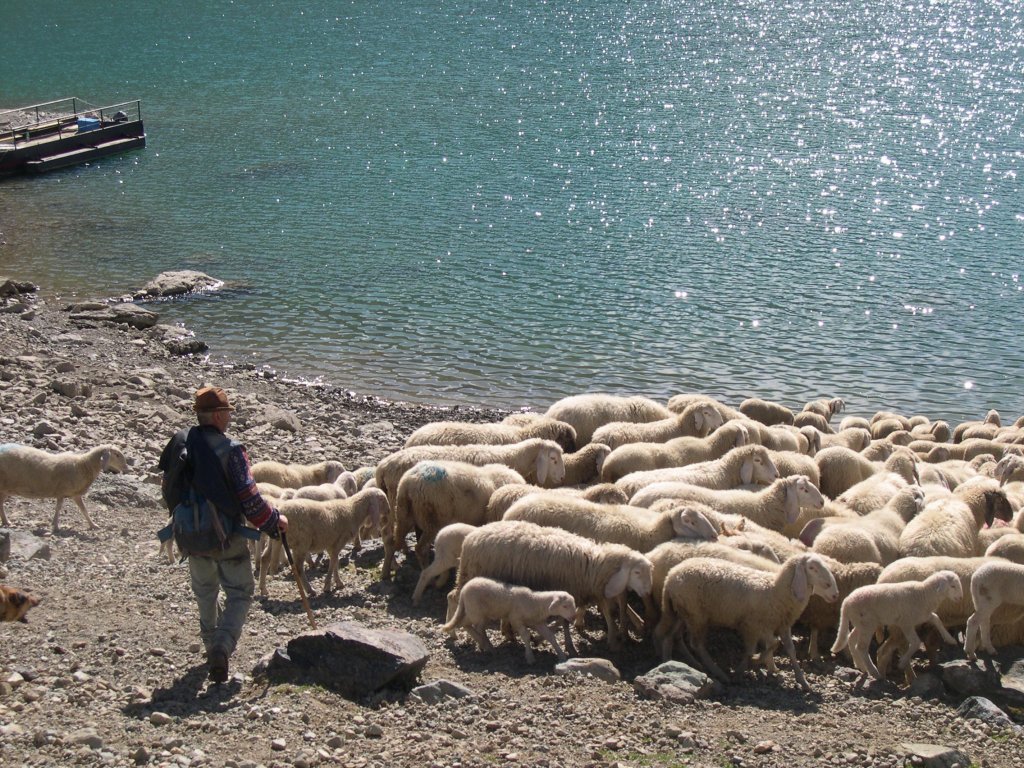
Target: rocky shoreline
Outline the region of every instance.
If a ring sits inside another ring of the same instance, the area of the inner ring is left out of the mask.
[[[852,671],[830,663],[807,670],[813,695],[799,690],[785,664],[778,680],[749,680],[699,700],[642,697],[633,682],[657,664],[649,649],[637,646],[611,655],[598,637],[580,652],[609,659],[622,679],[606,683],[595,675],[555,675],[553,655],[538,650],[538,664],[527,667],[517,646],[481,655],[465,640],[452,645],[440,630],[444,596],[429,590],[420,608],[410,605],[416,569],[403,566],[393,583],[380,582],[380,541],[343,563],[344,589],[311,601],[320,625],[343,620],[413,634],[430,651],[422,682],[449,681],[469,695],[429,702],[397,692],[354,702],[318,686],[257,683],[251,672],[261,657],[307,630],[306,617],[291,582],[284,575],[271,581],[269,598],[255,601],[226,685],[208,687],[185,565],[160,560],[154,532],[164,521],[154,466],[168,435],[192,422],[191,393],[204,382],[224,386],[237,406],[232,435],[246,443],[253,458],[309,462],[335,457],[351,468],[373,464],[399,447],[412,430],[435,419],[497,420],[506,413],[495,409],[439,408],[388,401],[336,387],[282,381],[272,370],[220,363],[167,346],[167,327],[125,322],[102,308],[64,308],[37,297],[28,283],[12,281],[0,296],[0,444],[18,442],[53,451],[80,451],[108,441],[124,449],[130,473],[100,476],[85,500],[100,529],[88,531],[74,505],[65,505],[62,530],[50,532],[53,500],[12,499],[6,504],[16,543],[1,580],[42,598],[26,624],[3,624],[4,650],[0,667],[0,764],[25,766],[75,765],[260,766],[653,766],[900,766],[912,758],[925,765],[1018,766],[1024,740],[1018,727],[990,712],[983,719],[957,710],[972,695],[988,694],[989,677],[965,669],[923,673],[913,695],[890,684],[854,689]],[[1018,717],[1024,701],[999,700],[1002,711]],[[1022,654],[1006,654],[1007,668]]]

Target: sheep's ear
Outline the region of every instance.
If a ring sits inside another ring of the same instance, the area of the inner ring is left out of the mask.
[[[795,569],[792,584],[792,593],[795,600],[801,602],[807,598],[808,584],[806,569],[807,569],[807,559],[802,559]]]
[[[694,421],[695,429],[698,434],[706,434],[704,427],[704,416],[702,410],[698,409],[694,412]]]
[[[784,505],[784,511],[787,525],[793,523],[798,519],[800,509],[797,482],[793,482],[788,485]]]
[[[805,546],[809,547],[813,546],[814,541],[823,529],[825,522],[823,518],[815,518],[807,523],[801,531],[798,538]]]
[[[740,425],[736,435],[734,447],[741,447],[746,445],[750,442],[748,429],[744,425]],[[745,483],[749,483],[749,480],[744,480]]]
[[[537,485],[544,486],[548,475],[549,467],[548,452],[544,446],[537,453],[536,462]]]
[[[623,563],[619,570],[610,578],[605,587],[604,592],[604,598],[609,599],[623,593],[627,587],[630,569],[630,563]]]
[[[742,464],[740,470],[740,477],[743,485],[748,485],[752,483],[754,471],[753,461],[751,458],[747,458]]]

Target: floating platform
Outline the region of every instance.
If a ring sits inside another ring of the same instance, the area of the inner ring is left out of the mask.
[[[139,100],[103,107],[94,107],[75,96],[55,101],[0,112],[0,176],[23,173],[41,173],[82,163],[145,146],[146,138],[141,112],[141,104]]]

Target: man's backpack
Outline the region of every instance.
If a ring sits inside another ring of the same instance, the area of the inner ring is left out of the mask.
[[[173,504],[170,524],[157,533],[161,543],[172,537],[184,556],[216,556],[226,549],[232,534],[239,533],[248,538],[258,538],[259,532],[244,526],[239,506],[227,484],[226,475],[227,456],[234,444],[221,434],[208,441],[200,428],[192,428],[184,440],[179,440],[180,433],[172,440],[167,449],[168,461],[165,471],[164,498],[169,507]],[[209,497],[216,497],[221,502],[215,505]]]

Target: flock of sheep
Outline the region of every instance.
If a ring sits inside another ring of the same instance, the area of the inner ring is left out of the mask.
[[[549,644],[561,661],[576,651],[572,634],[583,630],[586,610],[599,609],[611,651],[631,642],[650,643],[663,660],[677,656],[725,681],[721,646],[708,649],[709,630],[733,629],[743,641],[743,656],[733,665],[738,676],[754,659],[775,674],[774,652],[781,643],[800,686],[808,688],[796,651],[793,630],[808,638],[807,656],[817,658],[819,634],[835,635],[832,653],[847,651],[861,673],[882,679],[895,668],[910,680],[913,656],[934,637],[951,644],[962,630],[967,657],[1024,641],[1024,417],[1005,427],[994,410],[982,421],[956,425],[886,412],[834,422],[845,404],[839,398],[808,402],[800,412],[756,398],[733,408],[705,395],[676,395],[664,405],[648,398],[587,394],[558,400],[543,414],[517,413],[498,423],[434,422],[415,431],[404,446],[375,465],[350,472],[335,460],[307,466],[260,462],[251,468],[262,493],[290,519],[288,537],[300,568],[315,553],[327,554],[326,591],[341,584],[337,562],[342,549],[378,535],[383,541],[382,579],[411,562],[408,537],[413,532],[419,576],[412,598],[418,604],[427,588],[444,588],[455,568],[455,586],[448,594],[445,632],[466,629],[482,650],[491,648],[486,629],[498,621],[509,637],[519,637],[532,664],[531,630]],[[75,500],[85,514],[81,496],[101,469],[123,469],[123,456],[109,445],[79,456],[54,456],[19,446],[0,446],[0,513],[9,494]],[[273,541],[259,556],[261,594],[280,557]],[[564,650],[549,624],[561,623]]]

